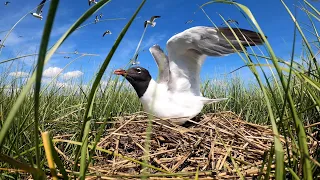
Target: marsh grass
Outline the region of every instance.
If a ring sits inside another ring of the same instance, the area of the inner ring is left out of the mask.
[[[103,149],[97,145],[101,137],[108,134],[104,131],[112,126],[112,116],[119,116],[131,114],[142,110],[141,104],[130,86],[111,74],[104,76],[105,71],[113,55],[132,22],[146,1],[144,0],[123,29],[95,77],[87,84],[76,82],[68,84],[59,84],[54,77],[50,83],[41,85],[42,69],[63,42],[76,30],[83,27],[82,23],[103,6],[110,1],[102,0],[87,11],[73,24],[51,48],[47,47],[53,23],[58,0],[52,0],[45,28],[39,53],[21,56],[1,61],[0,65],[6,65],[20,58],[38,55],[38,62],[29,78],[10,78],[8,69],[3,71],[0,78],[0,162],[3,173],[1,177],[10,179],[22,178],[26,176],[23,172],[27,172],[37,179],[44,178],[46,174],[56,178],[58,173],[65,179],[75,177],[82,179],[86,178],[88,166],[95,162],[92,157],[100,151],[137,163],[143,166],[171,176],[179,176],[179,173],[170,173],[163,169],[150,164],[117,154],[112,151]],[[274,144],[272,149],[265,153],[265,159],[258,178],[267,179],[275,174],[276,179],[287,177],[308,179],[319,178],[320,170],[319,164],[320,158],[320,151],[309,154],[307,135],[316,134],[320,113],[320,88],[319,49],[320,39],[317,29],[320,13],[311,3],[304,0],[300,8],[308,16],[309,22],[299,22],[284,2],[281,1],[293,22],[293,39],[291,59],[287,60],[277,57],[267,39],[263,35],[266,51],[250,49],[239,55],[255,76],[255,81],[247,82],[237,76],[216,80],[204,80],[201,91],[208,98],[229,97],[227,101],[206,106],[203,110],[202,114],[223,111],[232,111],[247,121],[258,124],[271,125],[274,136]],[[247,7],[235,2],[219,0],[209,2],[199,7],[205,12],[203,8],[213,3],[223,3],[232,4],[247,16],[248,21],[254,29],[264,34],[254,16]],[[297,61],[295,57],[296,36],[302,37],[303,52]],[[63,144],[53,137],[69,137]],[[201,171],[197,169],[193,174],[197,180]],[[77,59],[90,54],[82,54],[70,62],[65,68]],[[286,143],[282,144],[279,140],[280,135],[285,137]],[[103,85],[101,81],[104,77],[108,80]],[[274,173],[271,168],[272,164],[276,164]],[[234,167],[238,166],[237,162],[232,161]],[[239,177],[243,176],[237,167]],[[301,23],[310,24],[302,27]],[[62,162],[61,154],[65,155]],[[306,32],[313,35],[306,36]],[[13,167],[18,170],[12,172]],[[142,177],[148,177],[145,173]]]

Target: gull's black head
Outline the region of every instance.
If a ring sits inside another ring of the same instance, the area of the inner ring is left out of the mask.
[[[126,70],[120,69],[114,71],[114,74],[124,76],[134,88],[139,98],[143,96],[149,85],[150,79],[151,81],[151,76],[148,70],[144,68],[139,66],[134,66],[136,67],[132,67]]]

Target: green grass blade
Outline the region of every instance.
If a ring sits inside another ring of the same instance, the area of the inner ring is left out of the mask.
[[[36,7],[27,13],[23,16],[14,24],[10,30],[8,30],[8,32],[4,38],[3,38],[1,42],[2,42],[1,45],[5,45],[4,44],[6,40],[9,36],[11,33],[15,28],[26,16],[30,15],[30,13],[38,8],[38,6]],[[2,49],[1,47],[0,50],[0,54],[1,56]],[[4,32],[6,32],[5,30]]]
[[[293,169],[288,167],[287,169],[288,169],[291,174],[293,178],[293,179],[298,180],[300,180],[299,176],[293,171]]]
[[[12,61],[23,58],[33,56],[39,55],[36,53],[34,54],[29,54],[16,57],[4,60],[0,62],[0,64],[6,63]]]
[[[320,83],[313,79],[312,79],[308,76],[302,73],[300,73],[300,75],[301,79],[302,79],[309,83],[309,84],[315,88],[319,91],[320,91]]]
[[[290,10],[284,2],[285,1],[281,0],[282,3],[286,9],[296,26],[307,48],[307,49],[309,52],[312,58],[312,60],[316,69],[318,72],[319,75],[320,73],[320,69],[319,69],[317,61],[311,47],[308,42],[308,41],[303,32],[301,29],[301,28],[298,22],[294,16],[291,12]]]
[[[2,161],[6,162],[15,167],[23,170],[32,174],[34,178],[35,177],[42,177],[44,175],[43,171],[42,171],[39,169],[33,168],[35,167],[30,166],[18,161],[17,160],[10,157],[6,155],[0,153],[0,157],[1,161]]]
[[[22,104],[27,94],[35,81],[35,72],[30,78],[27,83],[23,88],[20,94],[10,110],[10,111],[0,131],[0,149],[1,149],[5,139],[6,135],[8,132],[16,114],[18,112],[19,108]],[[52,56],[53,54],[61,45],[75,30],[78,27],[94,13],[100,8],[104,6],[107,3],[111,1],[109,0],[102,0],[94,6],[88,10],[70,27],[55,44],[49,51],[46,56],[45,63],[47,63]]]
[[[80,177],[78,177],[82,180],[85,179],[86,167],[86,163],[88,147],[88,138],[90,129],[90,125],[91,121],[89,121],[91,120],[87,121],[85,126],[84,133],[88,136],[84,136],[82,140],[81,152],[80,169]]]
[[[68,179],[68,176],[63,164],[58,155],[54,147],[52,140],[51,140],[49,132],[43,132],[42,134],[43,142],[44,150],[45,148],[47,158],[52,158],[50,159],[54,161],[55,165],[56,164],[59,170],[62,175],[63,179]],[[50,162],[52,164],[53,162]],[[50,166],[53,167],[55,166]],[[48,156],[47,154],[48,152]],[[49,164],[49,162],[47,163]]]
[[[51,32],[53,25],[55,16],[59,2],[59,0],[52,0],[50,6],[47,18],[44,29],[39,52],[37,68],[36,73],[35,94],[34,99],[34,108],[35,112],[34,117],[35,117],[34,122],[34,136],[36,151],[36,163],[38,168],[40,168],[40,159],[39,138],[39,108],[40,107],[39,100],[39,96],[41,85],[41,80],[46,54]]]
[[[283,179],[284,175],[284,151],[281,142],[279,138],[279,134],[276,123],[275,118],[270,102],[269,98],[265,89],[254,66],[251,66],[251,70],[255,76],[263,92],[266,102],[270,119],[272,125],[272,129],[274,134],[275,152],[276,156],[276,163],[277,167],[276,172],[276,179]],[[263,32],[260,28],[258,24],[250,10],[245,6],[241,4],[235,2],[225,1],[213,1],[212,3],[216,2],[217,3],[222,3],[233,4],[240,8],[249,18],[256,27],[261,35],[270,53],[272,58],[272,62],[274,62],[275,61],[276,57],[272,50],[270,45],[267,40],[266,37]],[[275,68],[279,71],[279,66],[276,61],[276,64],[274,63]],[[207,4],[205,4],[200,7],[202,7]],[[237,38],[235,34],[233,35]],[[279,74],[282,76],[280,73]]]
[[[308,2],[309,1],[304,0],[304,3],[308,5],[313,11],[317,13],[318,16],[320,16],[320,12],[313,6]]]
[[[291,95],[288,91],[286,92],[285,93],[287,100],[288,98],[289,105],[295,124],[298,137],[299,147],[301,153],[303,169],[303,174],[306,179],[312,179],[311,165],[309,159],[307,158],[309,154],[305,132],[304,127],[300,119],[297,114],[293,100]],[[283,87],[283,89],[287,89],[288,90],[290,88],[287,88],[288,85],[285,80],[282,73],[277,61],[276,62],[276,57],[268,41],[265,37],[264,35],[262,36],[264,40],[268,50],[272,58],[272,61],[275,67],[279,77],[281,83]],[[283,160],[283,150],[281,147],[281,157],[280,159],[277,155],[278,151],[277,144],[283,146],[280,144],[280,140],[276,145],[276,140],[275,142],[276,162],[277,166],[276,173],[276,179],[282,179],[283,177],[284,169]],[[234,3],[246,13],[252,21],[260,33],[263,34],[263,33],[260,27],[254,17],[250,11],[247,7],[237,3]],[[298,25],[297,27],[300,32],[301,30]],[[278,163],[283,165],[279,166],[278,167]],[[306,41],[305,38],[304,41]],[[303,37],[303,32],[302,35]]]
[[[200,179],[199,178],[199,165],[198,165],[196,170],[195,179],[196,180]]]
[[[119,35],[115,42],[106,58],[101,66],[101,67],[98,72],[91,88],[90,93],[88,97],[88,101],[84,115],[83,119],[84,119],[83,123],[82,124],[79,137],[79,142],[85,136],[87,136],[84,132],[85,127],[86,123],[91,117],[91,113],[90,113],[92,109],[94,100],[94,97],[103,75],[111,60],[116,50],[127,31],[131,25],[133,21],[143,6],[146,1],[147,0],[143,0],[142,2],[133,15],[129,21],[125,26]],[[79,153],[79,147],[77,147],[76,151],[75,151],[76,156]],[[76,157],[75,162],[77,162],[78,157]]]
[[[54,150],[50,143],[50,139],[49,134],[48,132],[43,132],[42,135],[43,143],[46,156],[48,164],[48,166],[50,170],[53,180],[57,180],[58,179],[53,156],[53,153],[52,153]]]

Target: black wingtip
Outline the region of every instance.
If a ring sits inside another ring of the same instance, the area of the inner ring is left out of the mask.
[[[236,40],[236,39],[232,31],[232,29],[240,41],[248,41],[248,43],[243,43],[243,45],[247,46],[260,45],[264,43],[264,40],[262,34],[259,33],[254,31],[238,28],[231,28],[231,29],[228,27],[220,27],[222,28],[218,28],[220,32],[224,34],[229,40]],[[268,38],[266,35],[265,38]]]

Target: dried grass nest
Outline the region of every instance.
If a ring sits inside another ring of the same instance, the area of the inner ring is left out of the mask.
[[[197,122],[193,121],[189,127],[184,127],[171,124],[161,124],[158,119],[152,120],[152,130],[150,140],[149,153],[145,157],[145,145],[148,123],[148,116],[143,111],[129,116],[117,117],[113,128],[109,129],[107,135],[99,142],[98,146],[122,155],[133,158],[140,161],[147,160],[149,164],[172,173],[180,173],[180,176],[174,175],[165,175],[165,173],[149,168],[143,169],[142,165],[133,162],[122,158],[105,153],[101,153],[95,157],[95,162],[88,170],[102,176],[89,176],[88,179],[118,179],[133,178],[140,179],[143,173],[152,174],[148,179],[195,179],[196,176],[200,179],[239,179],[239,172],[247,179],[253,179],[259,175],[260,168],[263,163],[264,154],[270,150],[273,140],[273,133],[270,127],[255,124],[244,121],[237,115],[231,112],[225,112],[205,114],[198,118]],[[285,143],[284,138],[280,136],[280,140]]]

